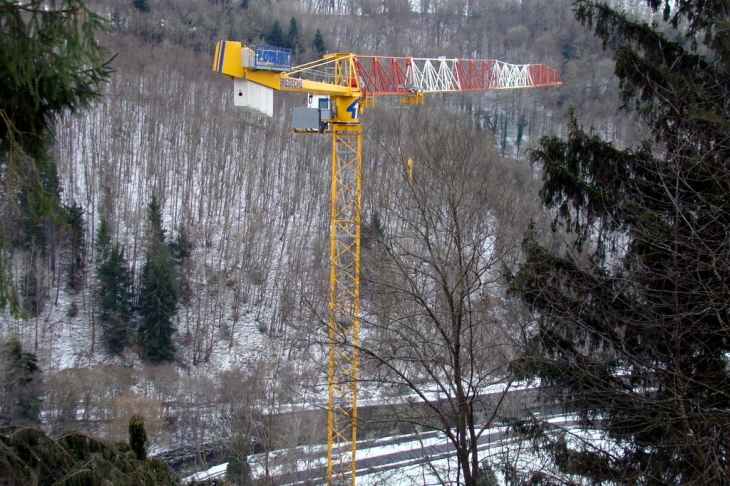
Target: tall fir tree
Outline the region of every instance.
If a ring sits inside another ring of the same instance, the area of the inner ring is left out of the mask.
[[[573,5],[577,18],[614,50],[615,70],[620,82],[623,105],[644,122],[654,135],[637,147],[619,149],[582,127],[571,113],[567,140],[546,137],[532,156],[543,172],[542,203],[555,213],[554,229],[569,233],[569,248],[543,243],[539,235],[529,234],[524,243],[526,261],[511,286],[535,312],[535,330],[516,369],[526,376],[537,376],[548,395],[579,415],[581,427],[605,432],[602,440],[576,447],[561,433],[544,433],[543,423],[524,428],[551,453],[555,466],[571,477],[582,476],[594,484],[727,484],[730,470],[730,368],[727,361],[730,354],[730,197],[730,106],[730,15],[725,1],[647,0],[649,9],[664,16],[664,26],[634,19],[604,3],[580,0]]]
[[[98,283],[97,293],[99,317],[102,325],[104,341],[109,351],[118,355],[131,341],[132,330],[131,325],[132,313],[131,296],[131,288],[132,278],[123,251],[118,242],[112,242],[109,232],[107,220],[102,218],[99,225],[96,238],[97,260],[96,274]]]
[[[177,311],[178,295],[178,284],[174,257],[165,239],[165,231],[162,226],[162,218],[161,207],[153,194],[148,210],[149,245],[140,278],[139,310],[141,317],[141,323],[139,329],[139,341],[148,359],[154,362],[170,361],[174,359],[174,345],[172,337],[176,330],[172,319]]]
[[[147,448],[147,436],[143,417],[138,414],[134,414],[130,419],[128,426],[129,443],[130,447],[135,454],[138,460],[143,461],[146,459],[147,455],[146,446]]]
[[[1,0],[0,5],[0,76],[4,87],[0,92],[0,166],[7,189],[0,198],[1,206],[20,209],[18,233],[25,244],[31,242],[34,255],[42,255],[46,250],[44,225],[48,225],[48,216],[58,216],[59,210],[56,169],[49,150],[55,124],[60,115],[80,111],[100,96],[100,87],[109,77],[112,71],[108,64],[108,50],[98,42],[96,34],[107,29],[108,25],[105,19],[88,8],[82,0],[61,0],[50,3],[39,0],[20,2]],[[0,307],[10,304],[17,313],[18,306],[4,250],[0,262]],[[0,249],[5,250],[16,234],[0,234]],[[32,275],[29,280],[40,281],[40,275]]]
[[[320,55],[326,54],[327,50],[326,45],[322,34],[321,33],[320,29],[317,29],[315,36],[312,43],[312,48]]]
[[[60,186],[55,163],[51,156],[42,155],[36,158],[35,167],[27,172],[26,177],[21,179],[15,189],[15,203],[10,205],[19,209],[19,229],[16,243],[18,248],[26,251],[26,258],[24,274],[21,280],[21,295],[23,299],[23,309],[30,317],[37,317],[43,309],[48,295],[49,285],[45,273],[46,264],[54,232],[60,228],[62,223],[62,210],[58,204]]]
[[[178,297],[180,303],[184,305],[188,304],[192,295],[192,291],[190,283],[190,277],[192,269],[192,251],[194,246],[188,237],[185,227],[181,224],[178,230],[178,234],[176,238],[168,244],[171,253],[177,265]]]
[[[229,447],[228,460],[225,478],[232,484],[238,486],[248,486],[252,484],[252,479],[251,468],[248,462],[248,458],[250,451],[249,445],[241,434],[237,433]]]
[[[286,46],[292,48],[295,54],[299,49],[300,45],[298,25],[295,17],[292,17],[290,21],[289,29],[287,35]]]
[[[81,289],[83,281],[83,274],[85,267],[85,232],[84,209],[74,201],[69,204],[64,206],[65,221],[68,229],[67,244],[69,252],[69,258],[67,266],[67,285],[70,291],[77,292]]]
[[[286,38],[283,30],[278,20],[275,20],[265,38],[267,43],[272,46],[286,46]]]
[[[190,259],[192,255],[193,245],[189,238],[186,230],[184,226],[180,225],[178,230],[178,234],[176,238],[168,244],[172,255],[175,260],[179,265],[182,264]]]
[[[36,355],[32,353],[23,351],[20,341],[14,337],[0,346],[0,368],[3,372],[0,378],[0,425],[25,425],[38,422],[40,408],[40,369],[38,365]]]

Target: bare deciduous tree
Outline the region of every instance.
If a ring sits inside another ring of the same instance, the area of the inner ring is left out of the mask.
[[[491,424],[511,383],[507,367],[513,354],[513,325],[503,308],[503,286],[500,280],[503,265],[512,265],[518,253],[518,228],[527,226],[529,174],[520,174],[516,163],[498,158],[488,133],[450,118],[408,113],[408,128],[396,122],[387,132],[401,138],[398,145],[413,158],[413,166],[410,178],[401,160],[392,164],[401,168],[401,185],[380,210],[384,222],[381,231],[370,227],[363,257],[364,298],[361,331],[364,374],[379,384],[391,385],[396,391],[394,401],[413,405],[403,419],[419,426],[444,432],[456,451],[459,469],[451,473],[432,468],[444,480],[475,486],[480,472],[478,439]]]

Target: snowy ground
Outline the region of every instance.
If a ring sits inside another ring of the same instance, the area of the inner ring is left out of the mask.
[[[357,470],[357,485],[362,486],[398,486],[459,484],[457,476],[458,472],[456,458],[448,452],[428,456],[425,451],[432,451],[434,447],[444,451],[449,451],[448,441],[442,433],[429,433],[417,438],[413,436],[391,437],[377,440],[368,444],[358,445],[357,456],[358,466],[373,458],[384,458],[383,465]],[[479,446],[480,459],[493,463],[505,454],[511,457],[515,466],[524,471],[551,468],[545,462],[512,438],[505,437]],[[307,459],[300,459],[293,464],[291,460],[287,460],[287,451],[275,451],[269,455],[269,472],[274,477],[288,470],[304,471],[324,467],[326,463],[326,447],[322,445],[307,448],[299,447],[297,453],[301,456],[311,456]],[[196,480],[200,481],[225,476],[227,464],[224,463],[183,479],[184,483]],[[248,457],[254,477],[263,477],[265,469],[262,463],[264,459],[264,454],[256,454]],[[550,419],[551,423],[571,427],[573,417],[560,416]],[[507,428],[498,427],[488,430],[493,437],[498,437],[505,432]],[[495,471],[498,480],[503,480],[499,472]],[[311,484],[295,482],[289,485]]]
[[[360,462],[371,458],[391,456],[402,453],[411,458],[390,463],[386,466],[357,471],[358,485],[391,485],[395,486],[421,484],[440,484],[434,473],[428,470],[435,468],[442,471],[454,470],[456,463],[455,459],[438,459],[430,462],[428,466],[423,463],[422,448],[438,444],[447,445],[444,435],[437,436],[393,444],[395,438],[381,439],[370,447],[360,447],[357,452],[357,460]],[[301,471],[326,466],[326,446],[320,445],[306,449],[317,456],[310,459],[298,460],[295,467],[289,463],[289,468]],[[200,481],[225,476],[227,462],[182,479],[184,483],[195,480]],[[256,454],[249,457],[252,473],[255,478],[264,476],[263,454]],[[287,455],[282,451],[277,451],[270,454],[270,475],[276,475],[282,472],[282,466],[278,465]],[[299,483],[288,483],[293,485]]]

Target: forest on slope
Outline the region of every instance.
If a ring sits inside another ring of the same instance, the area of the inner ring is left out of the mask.
[[[505,361],[514,353],[522,324],[518,312],[505,311],[503,267],[512,268],[521,260],[520,241],[530,223],[546,228],[536,200],[538,167],[530,166],[526,153],[542,135],[564,135],[568,107],[585,124],[619,146],[631,145],[639,135],[633,121],[616,115],[618,87],[609,53],[570,15],[570,0],[489,1],[482,0],[290,2],[269,0],[131,1],[118,5],[89,0],[89,6],[111,20],[103,41],[115,55],[111,79],[92,108],[59,121],[52,144],[57,178],[51,182],[66,209],[65,224],[51,217],[36,222],[42,246],[30,248],[21,237],[11,243],[12,272],[25,316],[4,315],[1,331],[6,340],[16,339],[37,358],[41,377],[28,383],[26,392],[40,398],[37,419],[51,433],[70,426],[111,439],[124,438],[130,412],[144,413],[151,442],[157,450],[230,436],[242,427],[258,436],[265,416],[299,403],[322,403],[328,266],[330,140],[327,136],[291,134],[290,112],[305,101],[298,95],[277,93],[273,119],[235,111],[230,80],[210,71],[214,43],[221,38],[262,44],[281,39],[295,49],[297,63],[316,59],[322,51],[380,55],[483,58],[515,63],[545,63],[559,70],[565,84],[559,88],[431,96],[423,106],[403,108],[385,98],[364,112],[363,216],[366,235],[392,236],[399,242],[383,254],[365,241],[363,259],[363,334],[378,356],[410,362],[392,343],[404,337],[387,326],[409,313],[393,290],[405,277],[396,261],[418,273],[427,259],[448,268],[450,255],[430,255],[418,238],[424,226],[448,236],[448,225],[423,209],[462,191],[477,204],[463,209],[480,245],[477,264],[485,269],[478,283],[481,300],[475,314],[499,325],[493,333],[485,383],[502,381]],[[144,276],[158,260],[161,268],[172,268],[171,341],[156,355],[137,337],[145,317]],[[322,426],[300,420],[265,432],[269,448],[321,440]],[[126,279],[123,310],[104,308],[104,271],[115,268]],[[363,359],[363,382],[385,383],[392,396],[404,393],[396,377],[377,360]],[[6,230],[22,234],[23,208],[6,208]],[[405,179],[404,162],[412,156],[419,189]],[[468,160],[468,166],[458,168],[433,165],[443,158]],[[414,367],[406,373],[414,382],[427,382],[427,373]],[[432,284],[417,288],[437,301]],[[3,387],[5,402],[19,388]]]

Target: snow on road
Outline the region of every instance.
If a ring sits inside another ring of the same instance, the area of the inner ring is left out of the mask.
[[[425,450],[440,445],[442,450],[450,451],[449,442],[443,434],[431,432],[420,436],[400,436],[384,438],[358,445],[357,456],[358,466],[369,459],[391,457],[384,464],[368,469],[359,469],[357,473],[357,486],[426,486],[446,484],[458,484],[458,466],[455,456],[443,452],[426,458]],[[529,471],[552,469],[553,465],[546,462],[544,457],[539,457],[522,443],[513,438],[501,437],[501,433],[507,432],[507,427],[496,427],[485,431],[497,440],[489,438],[479,445],[480,460],[492,461],[506,453],[518,470]],[[275,451],[269,454],[269,475],[274,476],[293,471],[305,471],[326,466],[326,445],[299,446],[291,451]],[[576,417],[569,415],[550,417],[549,423],[572,431],[574,438],[582,437],[588,441],[605,439],[599,434],[587,434],[576,429],[574,423]],[[222,464],[183,479],[183,483],[225,476],[227,464]],[[258,478],[265,476],[264,453],[249,456],[253,477]],[[293,451],[293,456],[306,458],[293,461],[289,458]],[[503,484],[500,472],[495,471],[498,481]],[[292,482],[292,486],[301,484]],[[581,481],[576,478],[577,484]]]

